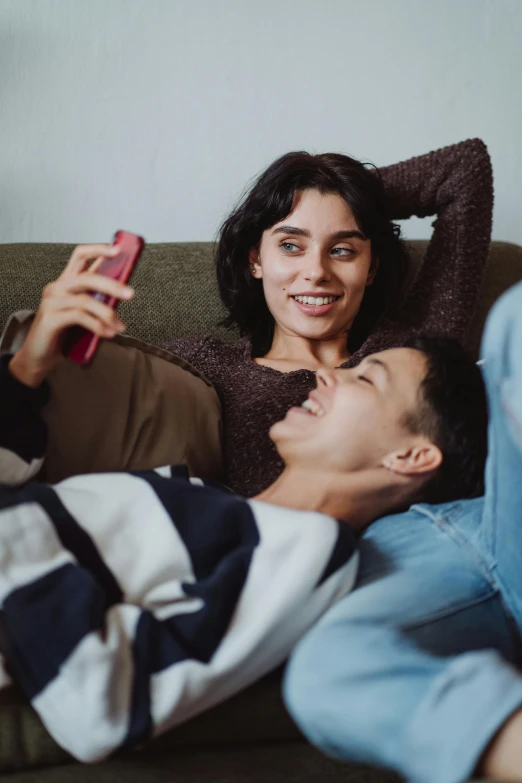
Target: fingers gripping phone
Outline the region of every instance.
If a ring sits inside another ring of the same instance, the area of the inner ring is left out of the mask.
[[[120,253],[112,258],[104,258],[97,270],[96,274],[108,276],[123,283],[127,283],[138,260],[145,244],[143,238],[125,231],[117,231],[114,237],[113,245],[120,247]],[[88,365],[92,360],[96,352],[101,338],[86,329],[79,327],[71,329],[66,343],[65,354],[71,361],[81,365]],[[97,292],[90,295],[112,308],[116,309],[119,300],[115,297]]]

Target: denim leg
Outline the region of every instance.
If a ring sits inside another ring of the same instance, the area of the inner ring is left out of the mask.
[[[483,370],[487,388],[490,420],[488,439],[488,461],[486,471],[486,491],[484,515],[482,527],[483,550],[489,554],[490,564],[508,607],[522,632],[522,283],[519,283],[502,296],[495,305],[488,319],[482,346]]]
[[[365,534],[361,542],[361,569],[356,589],[333,607],[296,647],[285,674],[284,695],[288,709],[306,736],[324,752],[339,759],[391,767],[416,783],[457,783],[471,774],[488,740],[502,722],[522,703],[522,679],[510,665],[501,661],[487,649],[494,647],[509,661],[514,661],[517,651],[515,635],[489,571],[476,550],[467,543],[454,523],[461,522],[463,529],[478,527],[484,503],[480,500],[435,507],[427,514],[421,507],[377,521]],[[483,652],[459,656],[471,649]]]
[[[488,741],[513,711],[522,706],[522,676],[512,665],[519,653],[520,637],[514,630],[513,619],[522,630],[522,549],[519,532],[522,528],[522,283],[500,298],[488,321],[483,345],[484,371],[490,406],[490,440],[485,499],[445,507],[417,507],[406,514],[379,520],[363,537],[361,549],[361,574],[356,590],[332,608],[296,648],[286,673],[284,693],[288,708],[308,738],[327,753],[341,759],[392,767],[416,783],[457,783],[471,775]]]

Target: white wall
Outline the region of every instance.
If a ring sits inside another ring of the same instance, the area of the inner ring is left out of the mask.
[[[142,233],[150,241],[209,240],[248,181],[278,155],[291,149],[346,152],[382,165],[468,137],[481,136],[488,144],[494,163],[496,190],[494,238],[522,243],[522,99],[522,0],[0,0],[0,241],[91,241],[108,239],[119,226]],[[409,236],[428,236],[430,221],[415,221],[406,228]]]

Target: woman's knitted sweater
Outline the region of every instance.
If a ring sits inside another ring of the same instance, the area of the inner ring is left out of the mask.
[[[415,332],[434,331],[463,339],[474,310],[488,254],[492,217],[493,191],[491,162],[485,145],[480,139],[472,139],[380,169],[389,196],[393,219],[434,215],[433,233],[417,276],[398,314],[382,322],[343,367],[352,367],[370,353],[398,345]],[[257,364],[252,360],[250,339],[246,337],[228,345],[209,336],[200,338],[184,338],[173,341],[167,347],[193,364],[213,382],[223,405],[224,431],[225,481],[232,490],[247,497],[255,495],[273,482],[282,470],[283,465],[268,435],[269,428],[293,405],[300,405],[315,385],[315,372],[301,370],[285,373]]]

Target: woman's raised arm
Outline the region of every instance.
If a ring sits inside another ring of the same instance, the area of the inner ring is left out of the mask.
[[[437,215],[433,225],[433,233],[415,281],[401,309],[400,320],[412,329],[444,332],[460,339],[464,338],[475,307],[488,255],[492,223],[493,185],[491,161],[485,144],[479,139],[471,139],[380,169],[389,199],[392,219],[403,219],[415,215],[421,217]]]

